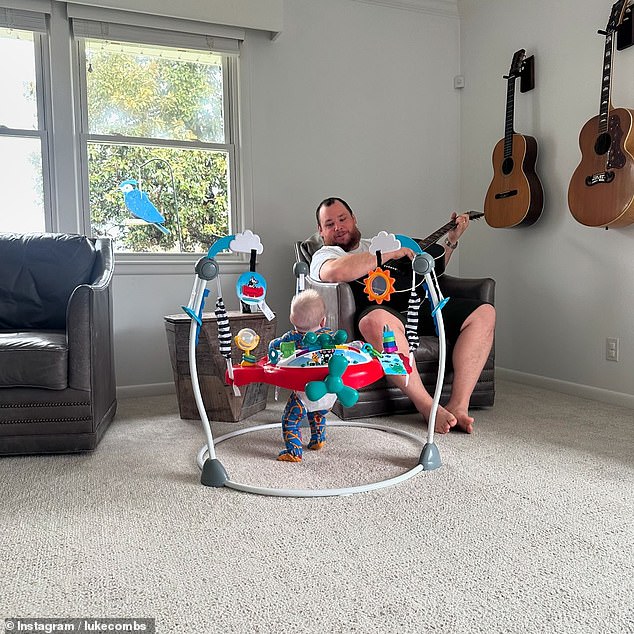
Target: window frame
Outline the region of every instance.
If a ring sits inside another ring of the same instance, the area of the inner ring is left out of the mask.
[[[36,91],[37,129],[27,129],[7,127],[0,127],[0,137],[23,139],[39,139],[42,176],[43,217],[45,233],[55,231],[52,206],[53,199],[51,170],[52,160],[51,136],[49,132],[52,112],[50,84],[50,65],[48,39],[48,31],[44,32],[28,26],[28,19],[23,22],[18,18],[26,12],[16,11],[17,17],[16,23],[10,26],[0,25],[2,27],[31,33],[33,40],[33,48],[34,72]],[[42,19],[47,20],[45,14]]]
[[[87,88],[87,73],[85,49],[85,41],[96,37],[84,35],[71,35],[73,42],[73,66],[78,88],[76,95],[77,126],[79,143],[79,191],[81,215],[79,220],[82,232],[89,236],[91,229],[89,186],[88,142],[97,142],[148,147],[167,147],[189,149],[218,150],[228,153],[229,226],[233,234],[245,229],[245,217],[242,196],[242,176],[240,155],[239,96],[239,57],[221,52],[216,53],[222,56],[223,89],[223,122],[225,134],[225,143],[208,142],[90,134],[89,130]],[[117,261],[124,264],[132,263],[154,265],[159,263],[172,265],[182,263],[191,264],[192,257],[204,255],[208,250],[198,252],[170,253],[117,251]],[[217,259],[229,263],[244,263],[245,254],[224,253]],[[157,45],[177,47],[173,35],[167,43]],[[139,33],[153,31],[145,27],[135,27]],[[141,42],[146,39],[140,34]],[[118,41],[115,37],[111,37],[112,41]],[[188,44],[184,38],[183,45]]]

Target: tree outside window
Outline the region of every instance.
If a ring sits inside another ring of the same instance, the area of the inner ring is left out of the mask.
[[[227,100],[225,84],[227,58],[211,52],[86,39],[83,43],[85,58],[86,112],[86,146],[91,229],[93,235],[113,237],[117,252],[205,252],[218,236],[228,235],[232,228],[232,198],[231,185],[234,179],[235,152],[225,111]],[[126,205],[126,195],[119,185],[128,182],[127,188],[140,191],[136,198],[146,197],[163,218],[163,222],[148,223],[135,206]]]

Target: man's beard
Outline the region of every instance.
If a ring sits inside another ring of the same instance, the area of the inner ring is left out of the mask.
[[[347,252],[357,247],[359,244],[361,238],[361,234],[357,226],[355,225],[353,230],[345,236],[344,241],[340,241],[335,238],[328,242],[326,246],[337,246],[341,248]]]

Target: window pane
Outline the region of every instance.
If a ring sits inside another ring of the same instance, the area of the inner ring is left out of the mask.
[[[181,50],[169,48],[94,40],[85,40],[86,57],[89,134],[134,136],[152,138],[224,143],[222,57],[209,52]]]
[[[15,232],[45,232],[45,218],[43,196],[41,153],[41,146],[39,138],[16,138],[0,136],[0,231]]]
[[[16,129],[38,129],[34,46],[32,33],[13,29],[0,28],[0,60],[2,60],[2,97],[0,101],[0,126]]]
[[[141,147],[88,142],[91,223],[93,235],[113,237],[116,251],[139,252],[206,252],[217,236],[230,234],[229,212],[228,153],[220,151]],[[157,212],[165,219],[160,222]]]

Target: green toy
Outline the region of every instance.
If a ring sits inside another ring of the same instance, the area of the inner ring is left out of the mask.
[[[342,378],[349,363],[347,359],[341,354],[334,354],[328,364],[329,372],[324,381],[312,381],[307,383],[305,390],[306,396],[312,401],[318,401],[328,393],[335,394],[340,402],[346,407],[351,407],[355,405],[359,397],[358,391],[344,384]]]

